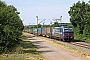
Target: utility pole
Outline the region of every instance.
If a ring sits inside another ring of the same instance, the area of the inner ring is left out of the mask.
[[[43,22],[43,26],[44,28],[44,24],[46,19],[44,19]]]
[[[60,21],[62,25],[62,16],[60,16]]]
[[[61,21],[62,17],[61,15],[60,17],[60,21],[62,24],[62,19]],[[60,37],[60,41],[61,39],[61,28],[60,31],[60,35],[59,33]],[[59,27],[62,25],[58,24],[61,25]]]
[[[51,25],[52,25],[52,21],[51,20],[50,24],[50,38],[52,38],[52,29],[53,27]]]
[[[29,34],[30,32],[30,24],[32,23],[29,23]]]
[[[37,37],[38,35],[38,16],[36,16],[37,20]]]
[[[90,0],[88,1],[90,4]]]
[[[34,28],[34,24],[36,23],[32,23],[32,28]]]
[[[39,24],[46,20],[47,19],[38,19],[38,16],[36,16],[37,20],[37,37],[38,35],[38,24]],[[38,20],[40,20],[42,21],[38,23]],[[43,24],[44,24],[44,23],[43,22]]]
[[[60,27],[62,22],[62,17],[61,15],[59,19],[53,19],[58,22],[60,21],[59,26]],[[60,33],[61,35],[61,30],[59,34],[60,35],[60,39],[61,41],[61,37]],[[61,28],[59,28],[59,29],[60,29]]]

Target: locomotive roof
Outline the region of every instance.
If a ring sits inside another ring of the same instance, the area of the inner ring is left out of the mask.
[[[72,26],[60,26],[63,28],[72,28]]]

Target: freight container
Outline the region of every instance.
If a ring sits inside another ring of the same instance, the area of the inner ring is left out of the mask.
[[[34,31],[34,28],[32,28],[31,32],[33,35]]]
[[[30,28],[29,31],[31,33],[32,28]]]
[[[42,35],[42,28],[38,28],[38,34],[39,36]]]
[[[46,36],[46,28],[44,28],[46,27],[42,28],[42,36]]]
[[[46,37],[52,37],[52,33],[53,27],[47,27],[46,30]]]
[[[36,35],[37,33],[37,28],[34,28],[33,33],[34,34]]]
[[[30,28],[30,33],[33,34],[34,30],[34,28]]]

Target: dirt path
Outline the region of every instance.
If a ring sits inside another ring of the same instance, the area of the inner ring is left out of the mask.
[[[28,38],[32,43],[38,47],[38,51],[40,51],[42,55],[43,55],[50,60],[82,60],[80,57],[76,56],[75,55],[65,51],[49,43],[42,40],[38,39],[34,37],[29,37],[31,38]]]

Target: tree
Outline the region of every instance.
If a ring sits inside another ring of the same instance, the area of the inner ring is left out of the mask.
[[[82,35],[87,32],[84,30],[88,29],[87,30],[89,29],[90,19],[90,6],[87,2],[86,4],[83,0],[82,2],[78,1],[75,5],[75,2],[74,4],[71,8],[70,6],[70,11],[68,11],[68,12],[70,16],[70,20],[75,29],[79,29],[77,31],[77,33]],[[89,31],[86,33],[90,33]]]
[[[12,5],[7,6],[5,3],[5,2],[0,1],[0,53],[9,51],[13,51],[12,50],[16,45],[20,43],[20,38],[19,40],[20,36],[21,38],[23,27],[24,29],[23,24],[17,12],[17,9]]]
[[[38,24],[38,28],[41,28],[43,26],[40,24]]]
[[[61,25],[57,22],[53,22],[55,23],[50,26],[56,27],[59,27]]]

